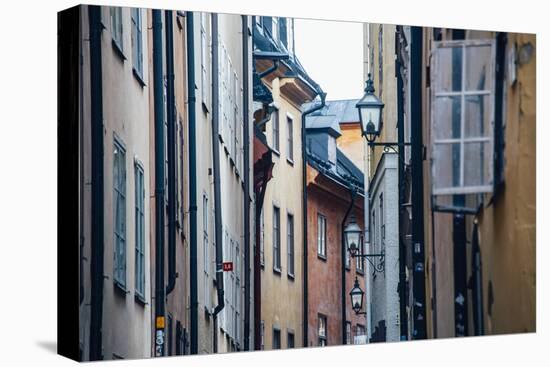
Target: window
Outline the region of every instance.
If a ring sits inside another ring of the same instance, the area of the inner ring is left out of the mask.
[[[280,239],[280,209],[274,205],[273,210],[273,269],[279,272],[281,271],[281,263],[280,258],[281,260]]]
[[[115,138],[113,157],[113,186],[114,190],[113,195],[114,217],[114,282],[125,290],[126,284],[126,177],[125,154],[125,150],[122,145]]]
[[[264,213],[263,208],[262,208],[260,216],[260,263],[262,267],[263,267],[265,263],[264,248],[264,239],[265,235],[264,224]]]
[[[111,25],[111,29],[112,39],[117,47],[122,53],[123,47],[123,39],[122,16],[122,7],[111,7],[110,10]]]
[[[271,114],[272,127],[273,139],[273,146],[272,148],[277,152],[279,152],[279,112],[280,111],[276,110]]]
[[[294,332],[292,331],[288,331],[287,334],[287,348],[294,348],[295,346],[295,339]]]
[[[279,18],[279,36],[281,43],[281,44],[284,48],[288,50],[288,44],[289,46],[287,31],[287,25],[288,23],[287,18]]]
[[[211,306],[210,303],[210,281],[209,277],[210,269],[209,244],[208,231],[208,219],[209,211],[208,198],[206,194],[203,194],[203,250],[204,282],[203,286],[204,292],[204,304],[205,308],[209,311]]]
[[[209,78],[209,72],[208,68],[210,55],[209,35],[209,31],[207,33],[207,29],[209,30],[208,13],[202,12],[201,15],[201,81],[201,87],[202,101],[204,106],[208,109],[209,107],[209,93],[210,89]]]
[[[346,344],[351,344],[351,323],[350,321],[346,321]]]
[[[323,315],[319,314],[318,317],[318,345],[321,346],[326,346],[327,344],[327,317]]]
[[[289,214],[287,216],[287,259],[288,275],[294,277],[294,219],[293,215]]]
[[[355,336],[355,344],[362,344],[366,343],[366,338],[365,327],[362,325],[358,324],[356,325]]]
[[[142,13],[140,8],[131,8],[131,17],[132,27],[131,31],[132,49],[132,56],[133,70],[142,80],[143,76],[143,55],[142,32]]]
[[[168,314],[167,317],[167,331],[166,335],[167,341],[167,354],[168,356],[173,355],[173,320],[172,315]]]
[[[321,258],[326,258],[326,219],[323,215],[319,214],[318,213],[317,220],[318,218],[317,229],[317,250],[318,256],[323,257]]]
[[[281,334],[280,329],[274,327],[273,330],[273,339],[272,348],[273,350],[280,349],[281,349]]]
[[[293,145],[293,140],[294,142],[293,135],[293,119],[289,116],[287,116],[287,159],[291,161],[293,161],[293,150],[294,152]]]
[[[272,37],[276,44],[280,43],[279,42],[279,18],[277,17],[272,17]]]
[[[434,42],[433,65],[431,76],[432,97],[431,116],[432,156],[432,194],[437,195],[471,194],[493,191],[493,145],[494,131],[493,120],[494,110],[493,105],[494,83],[494,40],[463,40],[459,41]]]
[[[260,349],[263,350],[265,349],[265,325],[264,320],[261,320],[260,325]]]
[[[136,295],[143,300],[145,297],[145,228],[144,207],[145,197],[144,174],[143,169],[140,164],[136,163],[135,166],[135,246],[135,287]]]

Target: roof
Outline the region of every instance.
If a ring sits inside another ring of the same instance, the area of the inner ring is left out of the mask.
[[[343,123],[356,123],[360,121],[358,111],[355,106],[359,99],[345,99],[347,100],[342,100],[326,101],[325,107],[315,112],[310,116],[328,115],[332,115],[336,117],[338,124]],[[302,110],[308,109],[314,104],[319,102],[313,101],[314,102],[309,102],[302,105]]]
[[[309,115],[306,118],[306,130],[313,132],[314,130],[325,131],[336,138],[341,136],[341,132],[339,124],[337,119],[335,115],[321,115],[317,116]]]

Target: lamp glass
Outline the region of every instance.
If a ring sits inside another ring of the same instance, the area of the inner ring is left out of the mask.
[[[360,312],[362,308],[363,298],[364,293],[359,286],[357,279],[356,280],[354,286],[350,293],[352,305],[353,310],[356,312]]]
[[[349,252],[354,256],[359,248],[360,244],[361,229],[358,225],[353,217],[352,218],[344,230],[345,239],[346,241],[346,245]]]

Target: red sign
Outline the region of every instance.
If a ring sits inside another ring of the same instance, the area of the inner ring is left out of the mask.
[[[233,271],[233,263],[231,262],[223,262],[223,271]]]

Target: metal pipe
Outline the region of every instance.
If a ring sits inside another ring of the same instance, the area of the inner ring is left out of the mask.
[[[89,356],[90,360],[103,360],[102,349],[102,332],[104,265],[104,166],[103,157],[104,153],[103,126],[102,69],[101,35],[102,29],[100,7],[91,5],[87,8],[89,12],[90,66],[91,112],[92,180],[92,194],[91,275],[91,310],[90,333],[90,347]]]
[[[167,127],[168,181],[168,283],[166,287],[166,296],[174,290],[177,276],[176,269],[176,184],[176,156],[175,149],[176,145],[175,122],[175,102],[174,79],[174,56],[173,33],[173,22],[172,11],[166,10],[165,15],[166,67],[167,81]]]
[[[249,41],[248,16],[242,14],[241,18],[242,22],[242,49],[243,71],[243,124],[244,128],[243,135],[243,151],[244,197],[243,201],[244,219],[244,241],[245,286],[244,335],[244,351],[250,350],[250,171],[250,159],[249,140],[250,136],[249,103]]]
[[[354,187],[350,185],[350,197],[351,195],[350,205],[347,210],[341,224],[341,291],[342,325],[342,344],[347,344],[346,333],[346,269],[346,246],[345,235],[344,230],[349,216],[354,207],[356,195],[356,191]]]
[[[218,61],[218,18],[216,13],[212,13],[212,18],[212,60],[213,65],[212,90],[212,149],[214,186],[215,216],[216,270],[216,283],[218,303],[213,312],[214,318],[225,306],[224,300],[223,267],[222,227],[220,167],[219,134],[219,108],[218,104],[219,94]]]
[[[364,141],[364,151],[365,155],[364,160],[365,164],[364,171],[365,169],[364,180],[364,224],[365,227],[364,236],[365,241],[363,247],[369,246],[370,238],[370,147],[366,139]],[[371,274],[369,268],[372,264],[368,261],[365,265],[365,271],[366,279],[365,283],[366,295],[366,320],[367,338],[366,342],[370,344],[370,338],[372,333],[371,316],[371,299],[372,295]]]
[[[197,187],[196,176],[197,172],[196,159],[196,106],[195,83],[195,65],[193,12],[187,12],[186,32],[187,34],[187,83],[188,103],[189,155],[189,171],[190,229],[190,354],[198,354],[198,289],[197,248]]]
[[[302,203],[303,223],[303,277],[304,281],[303,285],[304,289],[303,312],[303,341],[304,347],[307,347],[308,341],[308,273],[307,264],[308,245],[307,230],[308,226],[307,207],[307,163],[306,140],[306,116],[325,107],[326,93],[321,90],[317,92],[321,99],[321,104],[313,106],[309,109],[303,112],[301,116],[301,131],[302,165],[302,187],[303,199]]]
[[[411,27],[411,34],[411,118],[411,150],[413,195],[411,200],[412,206],[412,231],[413,253],[413,316],[414,324],[413,339],[427,339],[426,319],[425,261],[424,240],[424,202],[423,169],[422,106],[422,94],[424,90],[422,84],[423,71],[422,67],[423,35],[422,27]]]
[[[165,329],[164,329],[165,317],[164,251],[164,237],[165,233],[164,226],[164,188],[165,184],[164,175],[165,160],[164,155],[164,97],[162,47],[162,19],[161,10],[156,9],[152,11],[153,33],[153,72],[154,104],[155,158],[155,356],[158,357],[164,356],[165,352]]]
[[[269,68],[258,74],[258,75],[260,79],[277,70],[279,65],[279,60],[275,59],[274,61],[273,59],[273,65]]]

